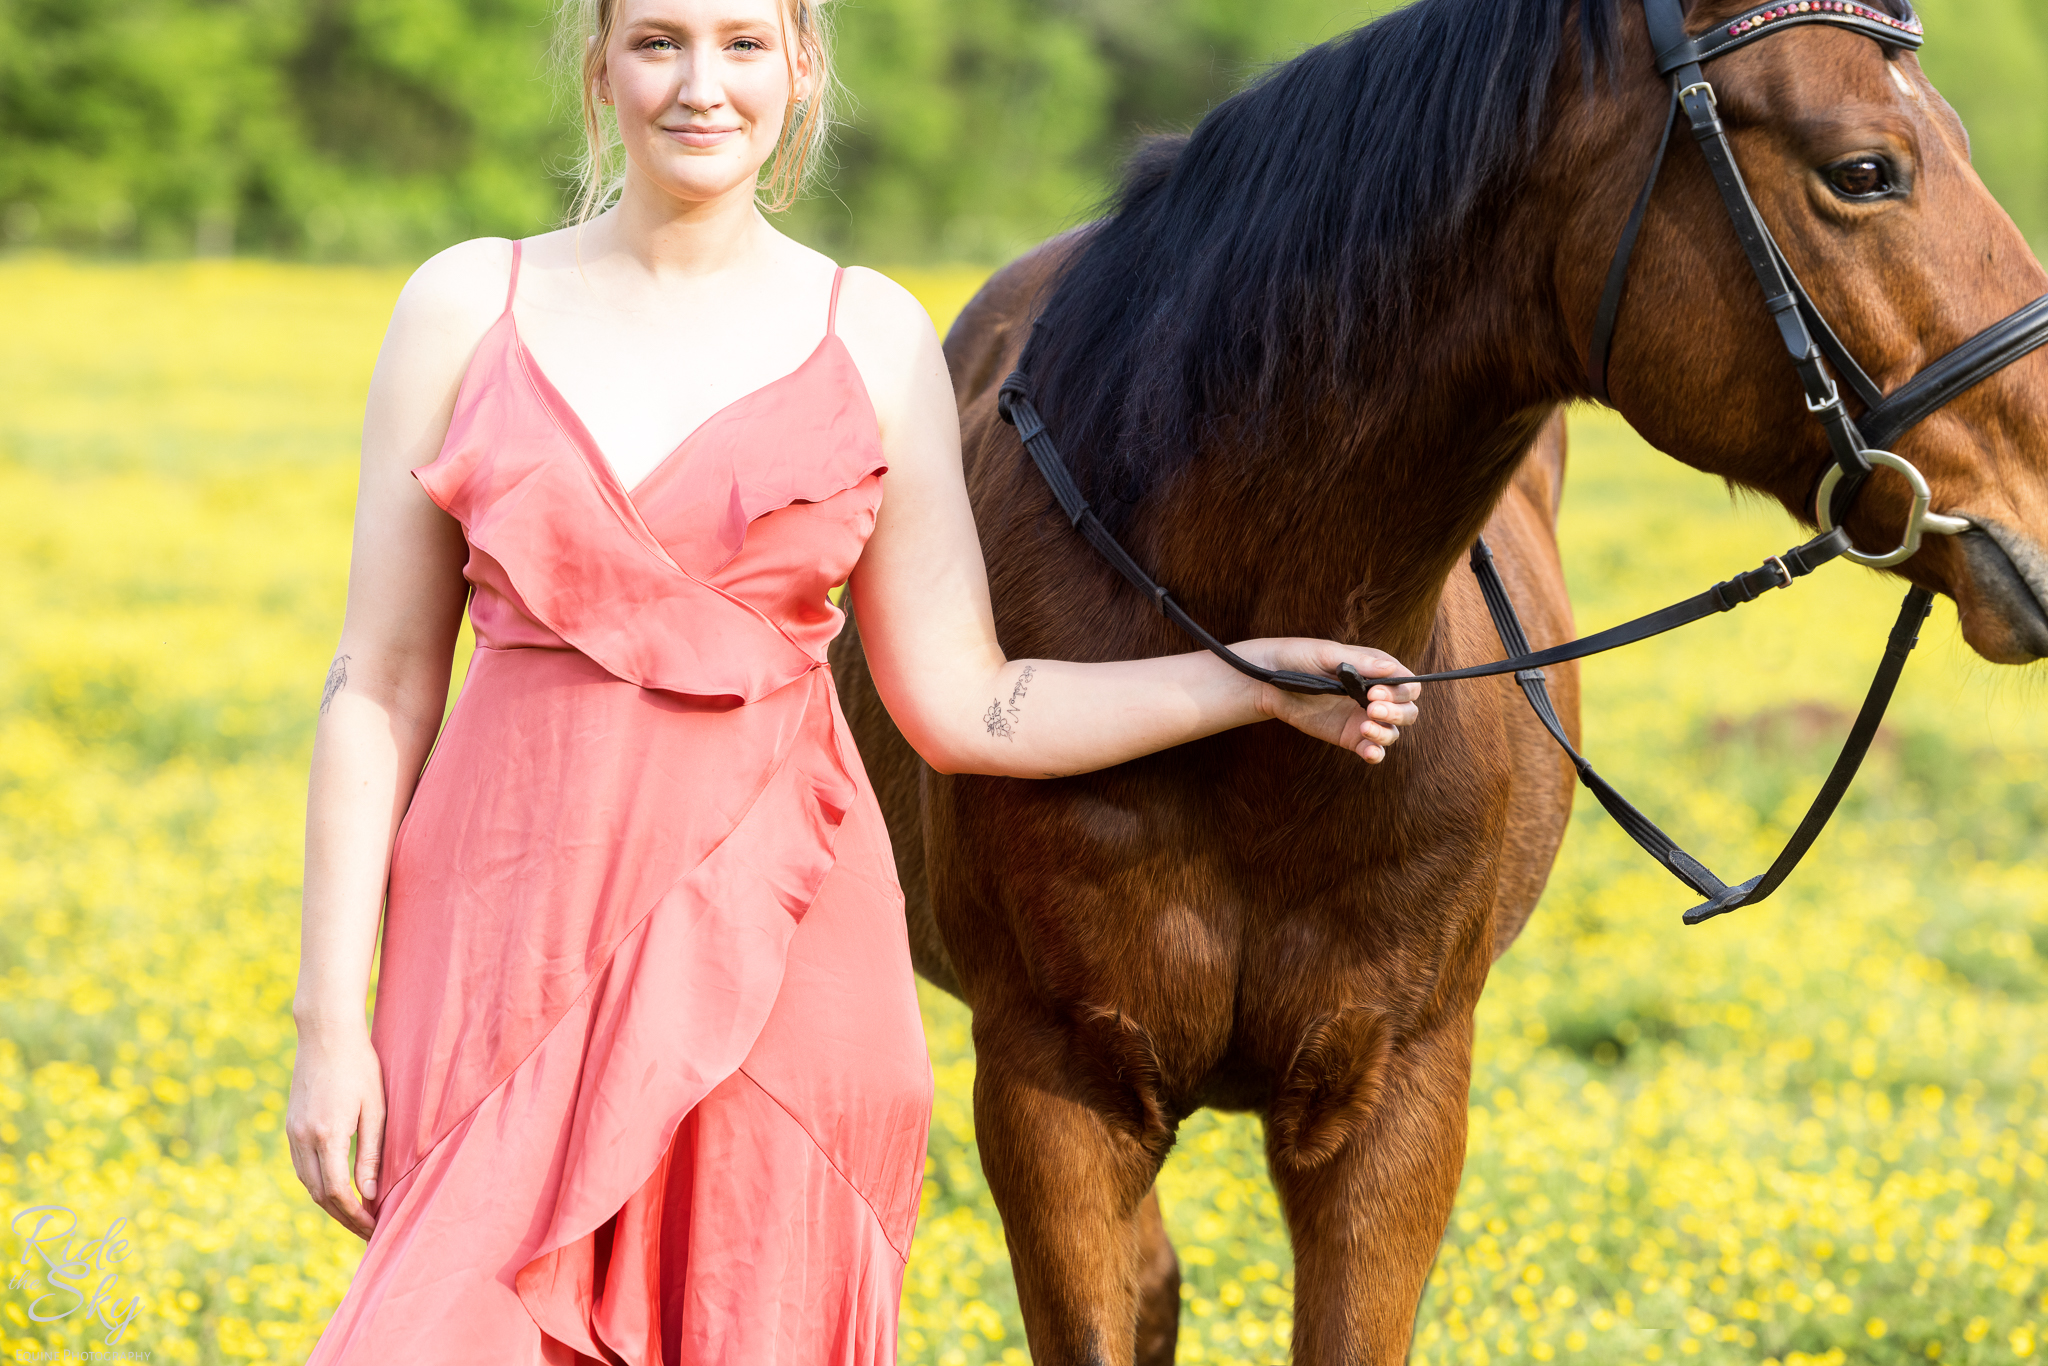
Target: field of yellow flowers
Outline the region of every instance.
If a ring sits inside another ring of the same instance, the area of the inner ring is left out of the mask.
[[[304,771],[316,700],[342,608],[359,405],[398,275],[243,263],[127,266],[0,260],[0,1004],[0,1355],[100,1351],[179,1363],[301,1360],[345,1287],[361,1246],[305,1200],[284,1152]],[[2048,1352],[2048,733],[2044,679],[1975,663],[1940,605],[1860,789],[1793,885],[1769,904],[1686,931],[1676,917],[1690,899],[1584,802],[1544,904],[1481,1003],[1467,1176],[1422,1312],[1415,1362],[2012,1363]],[[1899,595],[1890,582],[1843,565],[1755,607],[1586,668],[1588,742],[1597,763],[1732,880],[1760,870],[1819,778],[1867,679]],[[1577,414],[1564,540],[1581,623],[1590,628],[1694,590],[1796,540],[1788,521],[1651,452],[1610,417]],[[1253,1118],[1202,1114],[1185,1125],[1161,1187],[1185,1268],[1182,1362],[1284,1361],[1292,1273]],[[965,1014],[929,992],[926,1023],[941,1089],[901,1334],[904,1361],[949,1366],[1026,1361],[1002,1237],[975,1158]],[[47,1283],[29,1242],[69,1220],[97,1308],[35,1322],[80,1300]],[[943,324],[974,286],[972,276],[904,273]]]

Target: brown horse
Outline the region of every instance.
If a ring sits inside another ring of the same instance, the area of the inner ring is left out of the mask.
[[[1553,531],[1564,463],[1560,404],[1587,396],[1587,351],[1602,281],[1668,106],[1639,9],[1609,0],[1425,0],[1287,64],[1136,162],[1113,213],[1002,270],[960,317],[945,345],[962,411],[966,467],[1004,647],[1011,656],[1106,660],[1184,651],[1190,645],[1075,535],[996,407],[996,387],[1022,356],[1042,411],[1082,486],[1135,556],[1222,638],[1309,634],[1380,645],[1421,671],[1497,658],[1499,646],[1462,557],[1483,529],[1538,647],[1572,631]],[[1034,782],[930,772],[888,724],[849,632],[833,658],[848,713],[891,824],[919,971],[972,1006],[980,1154],[1007,1233],[1034,1360],[1061,1364],[1171,1361],[1179,1276],[1151,1186],[1181,1119],[1202,1105],[1259,1112],[1296,1259],[1294,1357],[1315,1364],[1399,1361],[1461,1174],[1474,1007],[1493,959],[1516,937],[1542,889],[1570,807],[1572,775],[1506,679],[1433,687],[1420,722],[1377,770],[1278,725],[1252,726],[1093,775]],[[1906,50],[1851,32],[1812,26],[1729,55],[1712,68],[1720,109],[1764,218],[1838,332],[1885,389],[2048,288],[2048,277],[1969,167],[1964,131]],[[1639,241],[1610,374],[1612,400],[1647,439],[1680,460],[1772,496],[1806,523],[1827,454],[1706,171],[1681,125]],[[1892,572],[1955,598],[1967,641],[1997,662],[2048,656],[2048,352],[1980,384],[1898,444],[1934,485],[1934,505],[1978,529],[1930,539]],[[1881,472],[1845,523],[1860,547],[1895,546],[1909,501],[1902,480]],[[1693,0],[1693,31],[1741,13],[1740,0]],[[1576,725],[1576,675],[1553,670],[1561,711]]]

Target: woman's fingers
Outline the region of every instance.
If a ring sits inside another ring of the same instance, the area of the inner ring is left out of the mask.
[[[1398,685],[1381,684],[1370,687],[1367,691],[1368,702],[1385,704],[1390,707],[1404,709],[1411,718],[1417,713],[1416,704],[1420,696],[1421,684],[1409,683]]]
[[[373,1126],[366,1122],[362,1136],[358,1140],[358,1155],[355,1165],[355,1186],[367,1200],[377,1196],[381,1166],[381,1157],[376,1140],[369,1134]]]
[[[1373,701],[1365,709],[1366,716],[1375,722],[1396,726],[1412,725],[1419,718],[1419,708],[1415,703],[1399,704],[1389,701]]]
[[[1372,685],[1368,692],[1357,750],[1367,762],[1376,764],[1385,760],[1387,748],[1399,740],[1402,728],[1416,723],[1420,714],[1418,702],[1422,685],[1415,683]],[[1399,661],[1378,651],[1373,651],[1372,669],[1360,668],[1371,676],[1404,675],[1409,672]]]
[[[1418,709],[1387,702],[1373,702],[1361,712],[1353,705],[1339,723],[1341,732],[1338,742],[1355,750],[1369,763],[1381,763],[1386,756],[1386,750],[1401,739],[1403,725],[1414,723]]]
[[[1339,747],[1350,748],[1368,763],[1383,763],[1389,747],[1400,740],[1403,728],[1419,722],[1420,683],[1369,683],[1362,711],[1349,697],[1330,695],[1296,695],[1273,689],[1268,713]],[[1292,639],[1242,643],[1239,649],[1271,667],[1334,675],[1347,664],[1367,679],[1406,677],[1411,671],[1402,662],[1383,651],[1322,640]]]
[[[1393,744],[1399,739],[1401,732],[1399,727],[1390,725],[1377,724],[1369,720],[1361,726],[1362,737],[1383,747]]]
[[[318,1155],[321,1187],[316,1193],[317,1202],[334,1218],[360,1237],[367,1239],[373,1227],[373,1221],[358,1199],[348,1177],[347,1135],[331,1135],[321,1143]]]
[[[334,1219],[366,1240],[375,1224],[349,1180],[348,1148],[352,1132],[347,1125],[306,1123],[287,1135],[294,1171],[314,1201]],[[380,1132],[365,1145],[375,1144],[381,1136]],[[374,1127],[381,1132],[381,1122]]]

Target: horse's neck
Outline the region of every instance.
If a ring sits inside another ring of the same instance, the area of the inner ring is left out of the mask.
[[[1403,375],[1366,387],[1348,409],[1355,421],[1302,422],[1272,433],[1256,450],[1198,463],[1189,480],[1166,495],[1176,532],[1164,545],[1174,562],[1161,577],[1189,599],[1244,603],[1251,617],[1241,625],[1251,634],[1297,634],[1364,639],[1419,667],[1416,656],[1431,640],[1446,579],[1465,556],[1551,410],[1547,405],[1513,407],[1497,397],[1440,383],[1430,387]]]

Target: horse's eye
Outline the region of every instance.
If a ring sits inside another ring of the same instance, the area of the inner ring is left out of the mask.
[[[1880,158],[1863,157],[1840,162],[1826,168],[1824,173],[1832,189],[1844,198],[1858,200],[1879,198],[1891,193],[1894,187],[1890,165]]]

